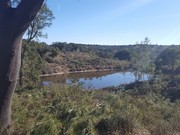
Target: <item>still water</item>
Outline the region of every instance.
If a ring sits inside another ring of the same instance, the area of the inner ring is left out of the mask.
[[[128,84],[133,82],[139,77],[138,79],[141,80],[146,80],[150,77],[149,76],[148,74],[143,74],[143,76],[138,76],[134,73],[136,72],[92,72],[88,73],[77,73],[62,75],[53,76],[47,77],[42,77],[43,85],[48,85],[53,82],[60,83],[69,84],[73,84],[82,85],[84,88],[89,89],[99,89],[107,87],[116,86],[118,86],[122,84]]]

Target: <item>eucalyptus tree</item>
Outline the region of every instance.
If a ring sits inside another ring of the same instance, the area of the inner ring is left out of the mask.
[[[45,27],[50,27],[52,25],[52,21],[55,17],[53,16],[53,12],[49,9],[46,3],[44,3],[39,11],[39,12],[35,18],[31,23],[26,33],[27,35],[27,42],[28,44],[31,40],[41,38],[47,38],[47,33],[43,33],[43,29],[47,28]]]
[[[30,41],[32,41],[34,39],[43,38],[47,38],[47,34],[42,31],[47,27],[50,27],[52,23],[52,21],[55,17],[53,16],[53,12],[49,9],[46,3],[43,3],[43,4],[37,15],[33,21],[31,23],[26,32],[27,38],[27,44],[24,44],[22,47],[21,61],[21,65],[19,79],[19,85],[22,86],[23,86],[23,79],[24,75],[23,70],[24,65],[25,53],[29,52],[28,51],[28,47],[27,46],[29,45]],[[20,1],[18,0],[13,0],[14,4],[16,4]]]
[[[144,41],[141,41],[141,44],[144,45],[149,45],[150,43],[150,39],[147,37],[145,37]]]
[[[19,71],[20,67],[21,55],[21,44],[22,38],[26,30],[27,30],[31,23],[34,19],[42,5],[44,1],[44,0],[20,0],[16,7],[12,6],[12,1],[10,0],[0,0],[0,66],[0,119],[0,126],[1,130],[7,129],[11,127],[11,108],[12,96],[16,86]]]

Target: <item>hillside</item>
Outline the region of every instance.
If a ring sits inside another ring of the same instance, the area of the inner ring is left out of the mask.
[[[173,67],[173,70],[177,72],[179,71],[179,59],[180,46],[171,46],[149,45],[126,45],[122,46],[88,45],[84,44],[66,43],[55,43],[51,45],[48,45],[44,43],[40,43],[32,42],[27,48],[26,58],[25,62],[28,63],[28,59],[31,62],[32,52],[35,57],[40,59],[38,60],[43,64],[43,68],[41,68],[41,74],[47,74],[71,72],[79,71],[96,70],[119,70],[132,69],[144,72],[151,70],[150,68],[156,68],[159,70],[167,70]],[[168,54],[173,54],[171,55]]]

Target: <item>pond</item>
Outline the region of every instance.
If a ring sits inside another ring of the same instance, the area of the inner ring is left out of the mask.
[[[59,83],[81,85],[86,89],[99,89],[107,87],[118,86],[122,84],[128,84],[133,82],[137,80],[137,79],[142,81],[143,80],[148,80],[149,76],[148,74],[144,74],[140,76],[138,76],[134,73],[136,72],[111,72],[113,71],[109,72],[105,71],[107,72],[96,72],[80,73],[66,74],[53,76],[45,77],[42,78],[42,82],[44,86],[48,86],[50,83],[54,82]]]

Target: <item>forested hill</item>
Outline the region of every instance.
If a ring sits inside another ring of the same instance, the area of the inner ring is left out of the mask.
[[[31,42],[28,46],[25,41],[22,46],[26,48],[26,56],[23,61],[24,66],[23,67],[23,72],[32,71],[36,71],[36,74],[40,75],[41,74],[46,74],[59,73],[80,71],[85,72],[83,71],[109,70],[119,70],[132,69],[145,72],[154,71],[155,69],[167,71],[170,70],[176,73],[180,71],[180,46],[174,46],[152,45],[141,44],[135,45],[112,46],[100,45],[93,45],[81,44],[56,42],[51,45],[47,45],[46,43]],[[30,70],[27,68],[35,68]]]
[[[115,54],[119,52],[125,52],[129,53],[133,58],[133,54],[135,54],[140,51],[149,51],[153,57],[157,57],[167,46],[159,45],[148,45],[144,44],[126,45],[101,45],[83,44],[72,43],[60,42],[55,42],[57,43],[53,43],[52,46],[55,47],[59,48],[59,50],[66,52],[78,51],[81,52],[92,52],[99,56],[99,57],[108,58],[114,58]],[[126,57],[123,58],[126,59]]]

